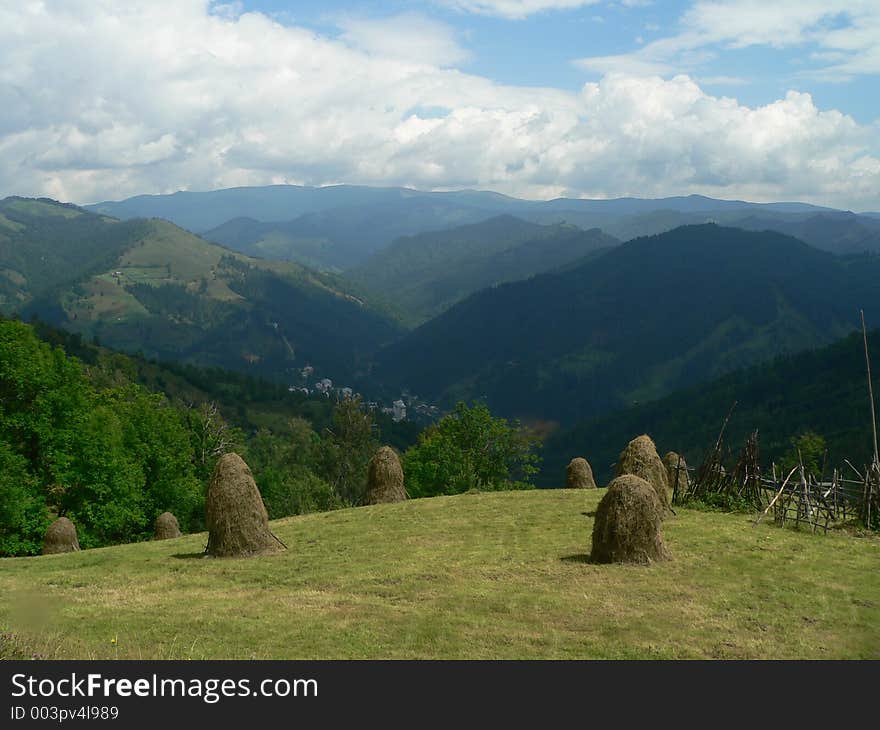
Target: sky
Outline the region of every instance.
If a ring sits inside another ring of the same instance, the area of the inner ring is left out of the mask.
[[[81,204],[145,194],[263,184],[332,184],[401,185],[425,190],[486,189],[526,198],[700,195],[760,201],[798,200],[858,211],[880,211],[880,0],[614,0],[363,0],[359,2],[256,0],[19,0],[0,4],[0,195],[46,196]]]

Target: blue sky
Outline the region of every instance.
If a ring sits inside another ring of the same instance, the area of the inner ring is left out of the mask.
[[[551,9],[518,18],[464,11],[443,3],[402,0],[361,2],[254,0],[241,3],[241,11],[255,10],[275,16],[282,22],[296,22],[334,38],[341,34],[340,19],[350,17],[378,20],[408,13],[421,15],[448,25],[458,43],[471,55],[455,67],[505,84],[553,86],[574,90],[602,74],[579,67],[573,61],[584,57],[629,54],[658,39],[671,37],[681,32],[681,19],[695,3],[678,0],[659,0],[655,2],[598,2],[570,8]],[[719,41],[705,46],[712,56],[694,65],[682,64],[679,71],[692,74],[712,94],[732,96],[750,106],[766,104],[780,98],[791,89],[810,93],[820,108],[838,108],[863,123],[880,119],[880,78],[876,72],[824,80],[820,74],[811,77],[810,71],[820,72],[828,63],[814,56],[824,50],[816,38],[781,47],[765,44],[737,48]],[[845,12],[831,13],[815,26],[845,28],[851,23]]]
[[[0,194],[44,195],[80,203],[140,194],[279,183],[313,185],[348,183],[438,189],[482,188],[527,198],[701,195],[762,201],[797,200],[856,210],[880,210],[880,0],[615,0],[367,0],[360,2],[251,0],[48,0],[0,6]]]

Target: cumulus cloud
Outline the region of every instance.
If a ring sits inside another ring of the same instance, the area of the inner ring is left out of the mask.
[[[600,0],[434,0],[439,4],[459,11],[499,17],[514,20],[520,20],[532,15],[543,12],[561,10],[571,10],[589,5],[596,4]]]
[[[807,94],[793,93],[767,106],[753,108],[707,94],[692,78],[611,74],[577,92],[505,85],[439,65],[449,61],[447,51],[411,59],[368,42],[369,32],[333,39],[253,13],[214,13],[201,0],[67,0],[60,9],[44,4],[4,4],[0,15],[0,194],[49,195],[78,203],[177,190],[288,182],[299,184],[402,184],[425,189],[486,188],[526,197],[703,194],[764,200],[799,199],[860,209],[880,209],[880,155],[877,132],[836,111],[820,111]]]
[[[702,0],[692,4],[679,20],[680,33],[654,41],[630,53],[578,59],[576,63],[584,69],[597,73],[606,73],[609,69],[628,70],[635,73],[655,73],[668,74],[674,71],[691,71],[723,49],[739,49],[755,46],[786,48],[810,45],[820,49],[811,56],[819,64],[799,75],[842,81],[859,75],[880,73],[880,3],[874,0],[727,0],[723,2]]]

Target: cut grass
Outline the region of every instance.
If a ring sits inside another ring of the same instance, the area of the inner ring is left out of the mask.
[[[246,560],[202,559],[205,534],[63,555],[0,561],[0,632],[11,632],[25,652],[53,658],[286,658],[880,658],[880,540],[842,534],[817,535],[765,525],[753,528],[748,516],[681,510],[662,527],[673,560],[648,567],[589,564],[591,516],[604,490],[555,490],[461,495],[303,516],[273,522],[273,530],[291,548],[282,555]]]

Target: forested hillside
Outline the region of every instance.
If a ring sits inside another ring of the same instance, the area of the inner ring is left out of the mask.
[[[665,234],[631,241],[596,259],[570,269],[480,291],[379,353],[373,377],[392,388],[408,387],[415,394],[449,403],[459,399],[485,399],[495,411],[524,419],[551,419],[571,423],[662,396],[675,390],[780,355],[830,343],[856,327],[858,309],[863,306],[871,319],[880,291],[880,259],[869,256],[844,260],[783,235],[703,225],[680,228]]]
[[[691,467],[697,467],[714,445],[728,412],[732,412],[723,438],[731,451],[725,455],[730,469],[749,434],[758,429],[762,462],[766,468],[792,449],[792,438],[811,431],[824,439],[828,452],[828,468],[844,467],[843,460],[848,459],[860,469],[870,460],[873,448],[864,349],[860,332],[828,346],[785,357],[732,373],[711,382],[676,392],[660,400],[585,421],[548,439],[543,450],[544,468],[539,481],[545,486],[559,486],[568,460],[576,456],[588,457],[600,482],[610,478],[613,464],[624,445],[638,433],[651,433],[662,453],[671,449],[683,454]],[[880,380],[875,365],[880,362],[880,330],[868,333],[871,360],[875,367],[874,392],[880,394]]]
[[[347,277],[366,290],[385,297],[408,323],[421,324],[476,291],[502,283],[520,280],[573,263],[617,245],[619,241],[596,230],[584,231],[569,225],[541,226],[509,216],[498,216],[477,224],[401,238],[372,256],[365,264],[346,273]]]

